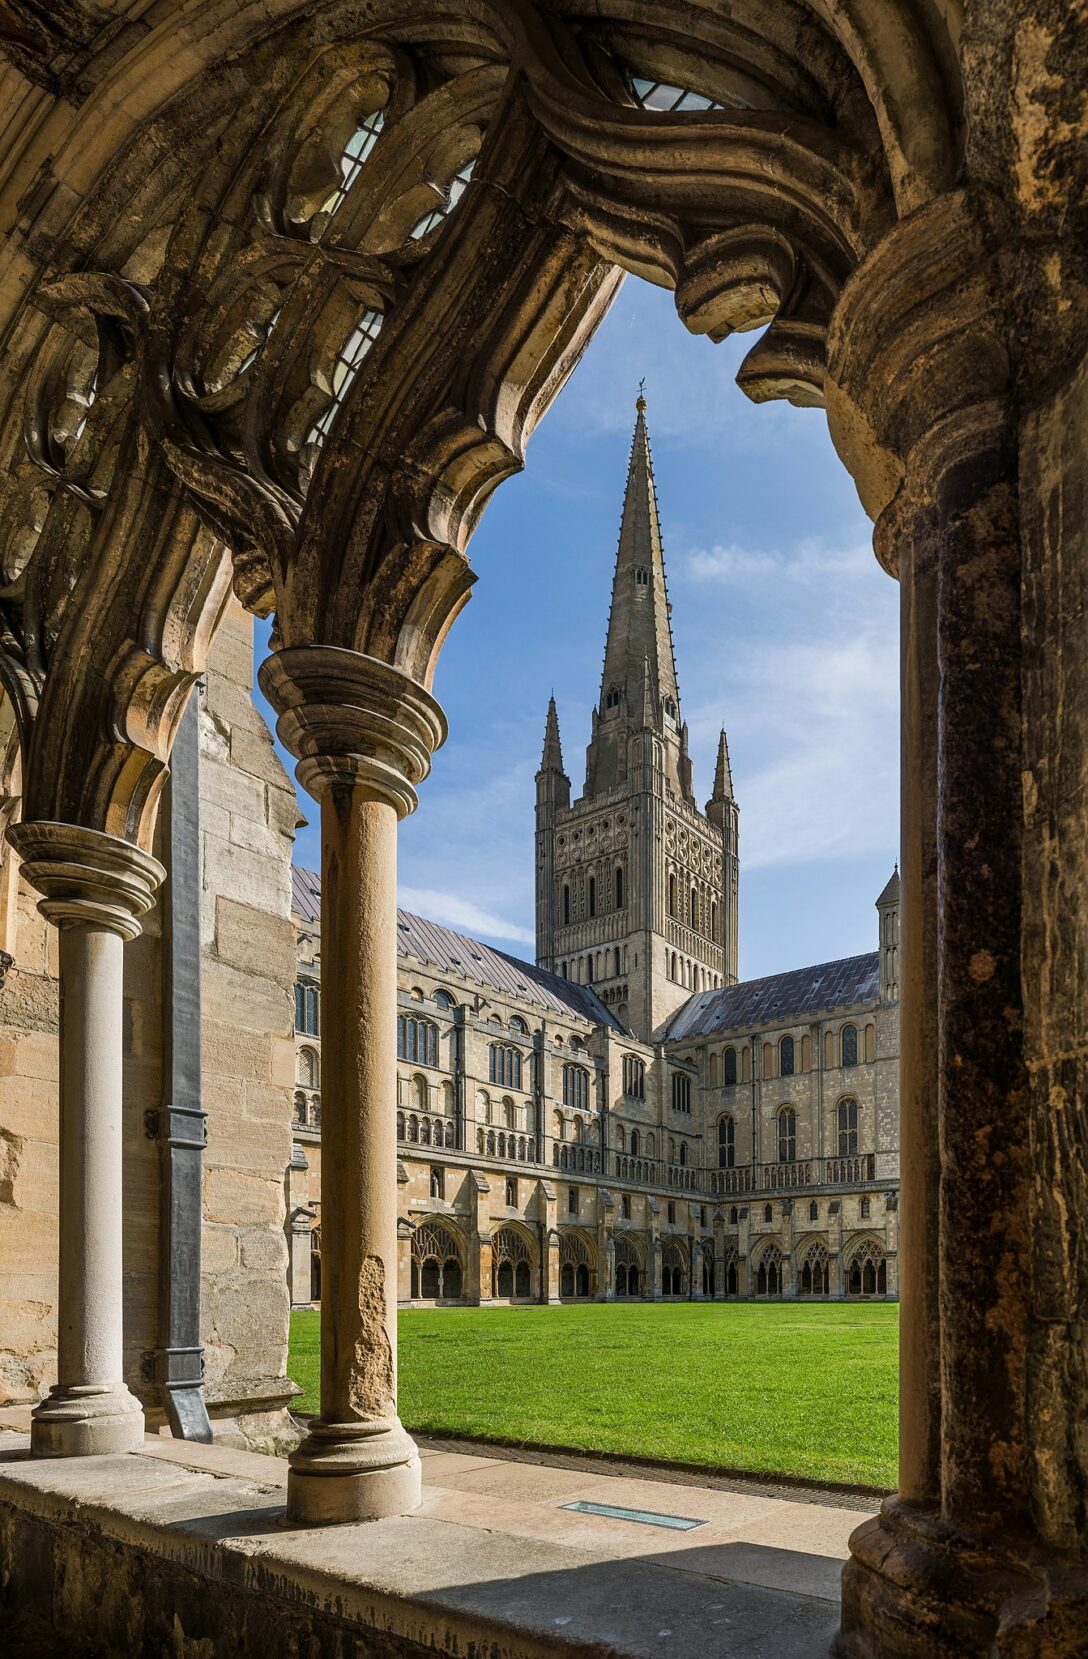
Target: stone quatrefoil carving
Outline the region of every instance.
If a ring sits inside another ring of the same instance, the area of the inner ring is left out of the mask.
[[[907,19],[893,39],[843,14],[746,4],[678,32],[667,6],[624,18],[569,19],[526,3],[477,1],[437,20],[426,5],[374,5],[365,34],[346,3],[296,23],[264,21],[136,129],[50,244],[9,337],[7,395],[1,410],[0,672],[15,720],[7,733],[7,792],[24,795],[23,815],[79,821],[146,843],[175,728],[231,583],[249,609],[275,616],[274,644],[340,646],[385,660],[427,687],[441,642],[472,586],[466,544],[492,489],[522,464],[527,437],[578,359],[626,269],[673,288],[682,322],[713,339],[767,324],[738,377],[750,397],[824,402],[828,321],[852,271],[897,218],[934,200],[954,176],[956,97],[923,26]]]

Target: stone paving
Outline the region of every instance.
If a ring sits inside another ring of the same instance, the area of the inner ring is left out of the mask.
[[[24,1433],[0,1432],[0,1507],[55,1516],[59,1526],[89,1519],[108,1541],[190,1564],[225,1586],[258,1563],[264,1588],[287,1605],[303,1595],[333,1618],[440,1652],[464,1652],[471,1642],[487,1642],[495,1655],[608,1653],[638,1659],[733,1659],[815,1659],[827,1651],[838,1621],[839,1575],[849,1535],[864,1515],[844,1504],[609,1473],[484,1453],[423,1448],[424,1501],[415,1516],[370,1524],[295,1531],[282,1526],[287,1464],[272,1457],[149,1436],[140,1452],[117,1458],[31,1461]],[[699,1523],[687,1530],[571,1510],[576,1501],[674,1517]],[[283,1653],[294,1653],[285,1626]]]

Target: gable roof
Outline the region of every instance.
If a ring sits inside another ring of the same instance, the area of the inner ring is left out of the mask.
[[[410,957],[437,971],[525,1002],[547,1012],[620,1031],[624,1029],[589,986],[577,984],[506,953],[398,907],[397,916],[398,957]],[[316,873],[292,865],[292,906],[301,922],[320,923],[320,877]]]
[[[674,1015],[665,1032],[668,1039],[692,1038],[720,1031],[794,1020],[879,999],[879,954],[874,952],[739,983],[730,987],[702,992],[689,999]]]

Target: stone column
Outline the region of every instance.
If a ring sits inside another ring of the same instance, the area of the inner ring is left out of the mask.
[[[32,1452],[39,1456],[108,1454],[132,1450],[143,1441],[143,1410],[123,1381],[122,1154],[122,983],[124,942],[135,938],[165,872],[155,858],[108,834],[61,823],[26,823],[10,828],[7,836],[23,861],[22,874],[41,895],[39,911],[59,929],[60,1055],[59,1160],[58,1378],[47,1399],[32,1414]]]
[[[1069,724],[1061,659],[1066,627],[1075,631],[1066,666],[1083,654],[1083,561],[1067,546],[1066,525],[1083,526],[1083,442],[1071,460],[1067,499],[1048,505],[1045,557],[1049,573],[1074,569],[1075,603],[1062,615],[1031,595],[1021,492],[1040,483],[1021,462],[1023,409],[1011,386],[1024,341],[1007,307],[1019,299],[990,202],[962,192],[901,223],[847,288],[829,341],[829,363],[866,400],[868,430],[906,457],[905,475],[878,522],[877,551],[904,584],[902,1317],[903,1336],[901,1490],[854,1534],[844,1577],[838,1659],[1065,1659],[1084,1650],[1088,1597],[1084,1560],[1085,1465],[1068,1410],[1083,1402],[1082,1317],[1084,1191],[1082,1142],[1069,1134],[1084,1097],[1072,1057],[1084,1047],[1084,996],[1056,984],[1031,953],[1054,915],[1060,939],[1084,938],[1083,870],[1058,831],[1045,844],[1046,895],[1035,912],[1025,906],[1030,862],[1025,831],[1040,783],[1084,776],[1083,697]],[[1030,1045],[1041,1015],[1059,994],[1070,998],[1055,1028],[1068,1069],[1033,1110]],[[1055,472],[1066,458],[1066,420],[1056,422]],[[1043,770],[1025,769],[1034,744]]]
[[[277,652],[261,667],[260,684],[279,715],[278,735],[299,759],[298,781],[320,801],[322,850],[322,1042],[323,1076],[321,1411],[290,1460],[287,1515],[294,1522],[356,1521],[407,1512],[420,1502],[420,1465],[414,1444],[398,1420],[396,1403],[397,1184],[396,1179],[396,852],[398,820],[416,807],[416,789],[447,729],[440,707],[423,688],[384,662],[342,649],[316,645]]]

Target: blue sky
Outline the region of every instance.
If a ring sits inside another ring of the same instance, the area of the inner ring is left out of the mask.
[[[534,775],[539,762],[548,696],[556,695],[566,768],[579,794],[592,707],[598,697],[611,579],[639,378],[644,375],[684,718],[689,722],[697,799],[709,797],[719,726],[727,726],[741,826],[740,970],[747,978],[876,948],[875,901],[898,854],[898,605],[896,584],[876,565],[870,526],[831,444],[822,412],[774,404],[755,407],[736,388],[733,376],[754,335],[715,345],[687,333],[675,315],[671,294],[629,278],[577,370],[529,443],[525,472],[500,486],[470,547],[477,587],[445,645],[433,688],[449,716],[450,736],[400,833],[400,903],[530,959],[533,952]],[[317,807],[302,799],[312,827],[299,832],[296,861],[318,868]]]

